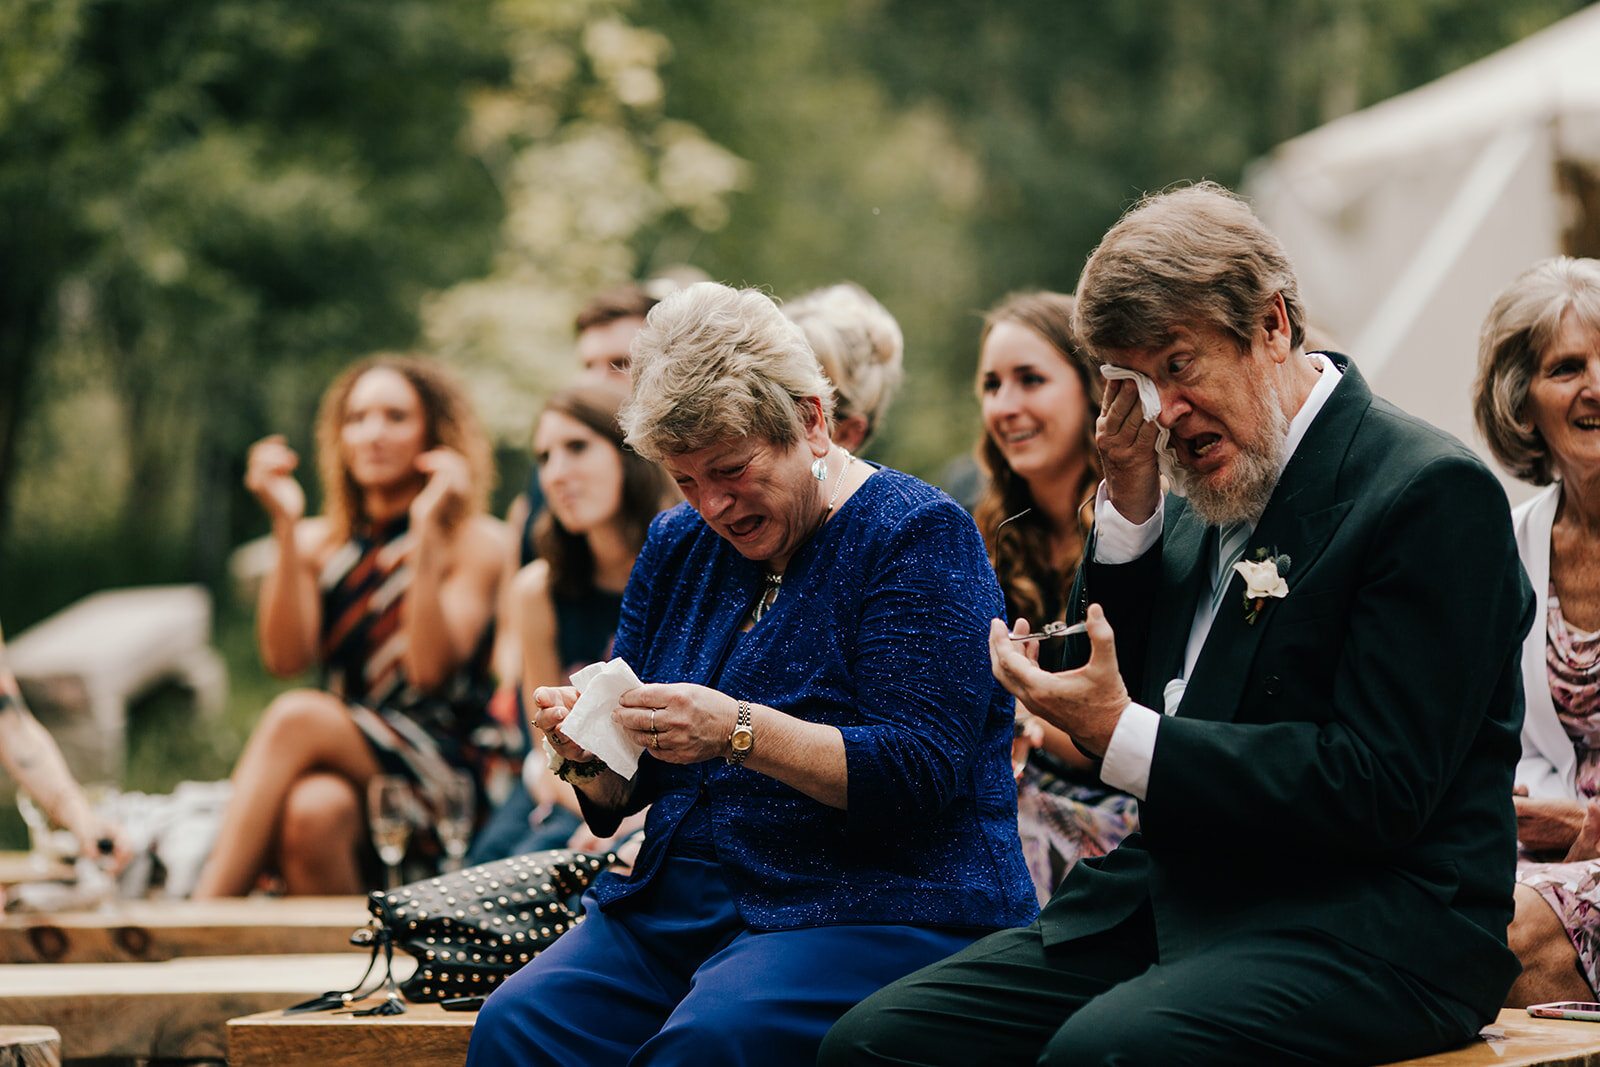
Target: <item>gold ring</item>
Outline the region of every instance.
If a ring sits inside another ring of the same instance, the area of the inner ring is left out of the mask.
[[[652,732],[652,744],[655,749],[660,750],[659,734]]]

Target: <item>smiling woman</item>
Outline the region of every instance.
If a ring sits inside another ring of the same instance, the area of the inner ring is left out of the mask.
[[[233,790],[217,843],[196,887],[195,896],[245,895],[266,875],[276,875],[290,893],[340,894],[375,888],[375,856],[367,840],[366,783],[381,772],[410,782],[420,817],[438,806],[458,770],[468,771],[480,787],[492,768],[520,755],[520,739],[496,729],[486,715],[489,624],[506,548],[502,526],[484,514],[491,472],[488,444],[456,379],[424,360],[385,355],[353,365],[325,392],[317,423],[318,455],[326,506],[322,516],[306,517],[306,496],[293,474],[300,461],[281,436],[267,437],[250,448],[245,483],[271,519],[277,563],[264,582],[258,610],[258,641],[267,669],[284,678],[316,666],[321,684],[285,692],[266,709],[234,771]],[[431,873],[437,865],[438,845],[425,826],[412,836],[411,874]]]
[[[1082,553],[1100,471],[1092,436],[1099,411],[1098,375],[1093,375],[1072,329],[1073,296],[1036,291],[1010,296],[987,314],[980,344],[978,387],[985,431],[977,456],[990,481],[975,514],[1006,599],[1007,620],[1028,619],[1036,629],[1065,618],[1067,591]],[[1137,801],[1103,785],[1068,736],[1018,705],[1018,826],[1031,878],[1043,904],[1079,857],[1105,854],[1137,827]],[[1057,638],[1041,646],[1044,662],[1059,663],[1064,643]]]
[[[1544,1000],[1591,999],[1600,979],[1600,675],[1600,261],[1562,257],[1541,262],[1522,274],[1498,297],[1482,328],[1474,403],[1478,426],[1500,463],[1520,479],[1549,487],[1512,514],[1522,563],[1544,607],[1524,641],[1522,654],[1525,707],[1521,757],[1516,773],[1519,856],[1515,914],[1508,937],[1524,968],[1507,1002],[1519,1006]]]
[[[563,759],[560,774],[574,785],[592,831],[607,834],[623,816],[649,804],[644,843],[630,876],[604,875],[586,897],[586,919],[490,997],[473,1031],[470,1064],[626,1062],[646,1044],[659,1062],[811,1063],[830,1023],[870,991],[968,944],[982,930],[1026,923],[1036,910],[1018,848],[1009,750],[1012,708],[989,674],[985,634],[1002,601],[971,518],[938,489],[856,459],[829,439],[833,394],[802,334],[765,295],[702,282],[670,296],[651,312],[633,347],[634,391],[620,418],[632,448],[663,463],[688,501],[654,521],[624,594],[615,650],[646,684],[623,694],[610,716],[645,751],[634,778],[624,778],[564,737],[559,727],[578,694],[555,686],[535,691],[535,724]]]

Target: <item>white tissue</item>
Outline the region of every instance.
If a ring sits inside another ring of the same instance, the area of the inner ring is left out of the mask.
[[[605,762],[609,769],[631,781],[636,773],[642,747],[631,740],[610,715],[622,694],[643,684],[624,660],[616,658],[601,664],[592,664],[574,673],[570,679],[581,694],[561,724],[561,733]]]
[[[1153,421],[1159,416],[1161,409],[1159,394],[1154,383],[1147,375],[1127,368],[1103,363],[1100,367],[1101,375],[1108,380],[1129,380],[1135,383],[1138,390],[1144,421]],[[1175,476],[1176,456],[1169,447],[1170,431],[1158,424],[1155,448],[1170,491],[1182,495],[1179,481]]]

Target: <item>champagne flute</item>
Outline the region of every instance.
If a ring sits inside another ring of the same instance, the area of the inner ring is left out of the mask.
[[[44,874],[58,857],[55,849],[50,819],[25,789],[18,788],[16,795],[17,807],[26,825],[29,842],[29,867],[36,874]]]
[[[442,867],[444,871],[460,870],[470,842],[474,821],[476,787],[473,778],[458,770],[441,782],[437,799],[439,805],[435,827],[437,835],[446,854]]]
[[[401,883],[400,866],[404,858],[412,830],[412,786],[408,779],[392,775],[376,775],[368,782],[368,817],[374,846],[387,869],[386,889],[397,889]]]

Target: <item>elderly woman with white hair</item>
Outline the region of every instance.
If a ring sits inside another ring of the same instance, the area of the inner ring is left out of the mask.
[[[854,459],[829,439],[833,394],[800,330],[763,294],[702,282],[670,296],[651,312],[633,347],[634,393],[620,416],[630,445],[668,470],[688,501],[654,521],[625,593],[615,649],[645,684],[622,694],[611,719],[644,750],[635,776],[627,779],[578,746],[560,729],[578,695],[571,689],[539,688],[534,724],[556,750],[595,833],[649,804],[645,841],[630,875],[603,874],[585,897],[586,918],[490,996],[474,1027],[469,1064],[714,1063],[810,1064],[830,1023],[869,992],[971,943],[982,931],[1027,923],[1037,910],[1018,844],[1010,760],[1011,704],[990,676],[985,634],[1002,601],[973,521],[945,494],[908,476]]]
[[[1477,425],[1501,465],[1519,479],[1547,488],[1514,511],[1514,527],[1523,566],[1544,604],[1523,644],[1525,713],[1515,799],[1520,850],[1514,916],[1507,939],[1525,968],[1507,998],[1514,1007],[1547,1000],[1591,1000],[1600,974],[1600,666],[1600,261],[1559,257],[1537,263],[1500,293],[1482,329],[1474,403]]]
[[[904,344],[901,329],[887,309],[858,284],[845,282],[810,291],[785,305],[785,314],[800,327],[835,391],[833,441],[848,451],[859,451],[869,443],[901,381]]]

